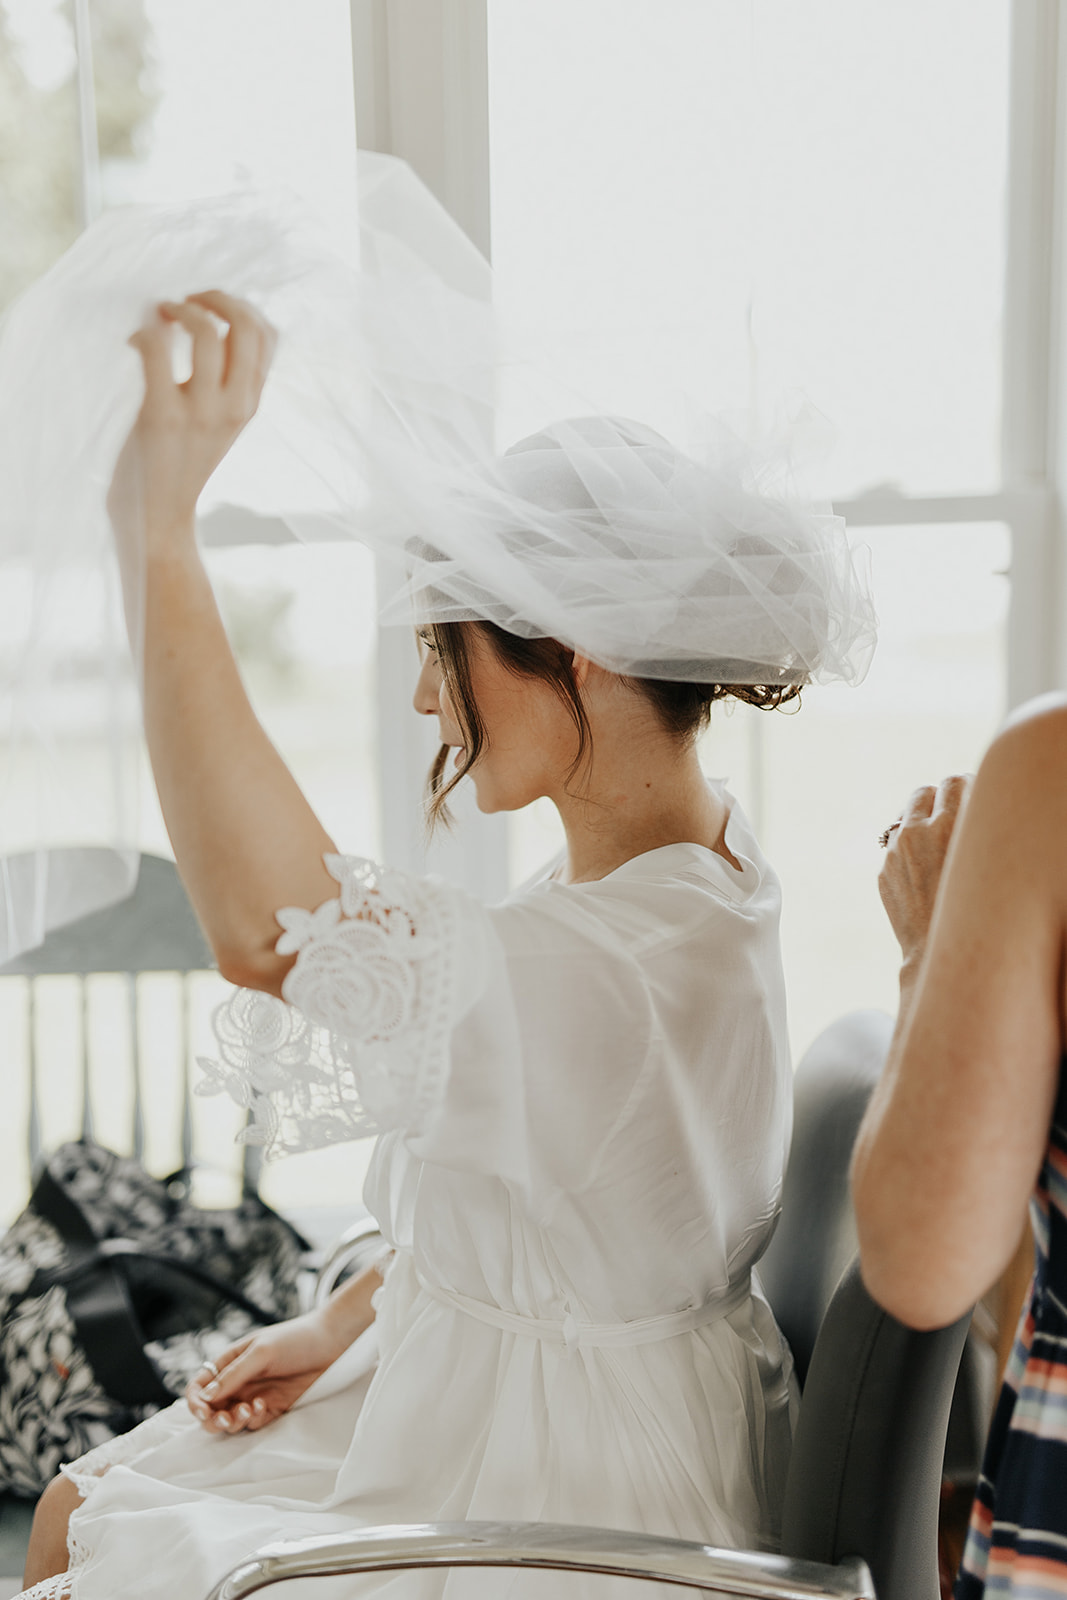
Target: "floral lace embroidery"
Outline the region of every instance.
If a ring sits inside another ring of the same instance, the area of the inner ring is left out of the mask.
[[[71,1567],[65,1572],[44,1580],[28,1589],[20,1592],[15,1600],[76,1600],[78,1585],[79,1568],[83,1567],[87,1558],[84,1554],[79,1553],[76,1563],[73,1555]]]
[[[63,1464],[60,1471],[77,1489],[83,1499],[87,1499],[100,1480],[112,1465],[132,1462],[161,1443],[175,1431],[176,1425],[188,1425],[188,1413],[183,1400],[159,1411],[135,1428],[105,1441],[74,1460]]]
[[[423,1132],[443,1099],[449,1070],[451,1029],[474,998],[470,988],[472,965],[480,972],[480,932],[463,896],[445,885],[382,868],[363,858],[329,855],[324,860],[342,893],[313,912],[288,907],[277,914],[283,932],[276,945],[279,954],[298,953],[283,986],[284,999],[239,989],[216,1012],[214,1022],[220,1060],[199,1059],[204,1075],[195,1092],[206,1095],[226,1093],[252,1115],[241,1137],[275,1155],[310,1149],[399,1128]]]

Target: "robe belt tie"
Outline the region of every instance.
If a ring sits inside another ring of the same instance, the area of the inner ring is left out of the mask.
[[[608,1323],[585,1322],[568,1313],[562,1320],[545,1319],[512,1312],[445,1287],[427,1282],[419,1275],[419,1284],[429,1296],[489,1326],[571,1350],[581,1347],[621,1347],[642,1345],[673,1337],[722,1319],[747,1301],[752,1291],[751,1275],[745,1275],[699,1306],[651,1317]]]

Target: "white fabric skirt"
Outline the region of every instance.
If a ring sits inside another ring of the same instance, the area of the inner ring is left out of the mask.
[[[70,1574],[26,1592],[36,1600],[200,1600],[227,1570],[263,1543],[387,1523],[466,1520],[545,1520],[672,1535],[735,1548],[774,1546],[795,1405],[790,1360],[759,1290],[720,1318],[679,1334],[621,1347],[567,1347],[486,1323],[422,1288],[407,1252],[391,1267],[376,1325],[313,1386],[293,1410],[261,1432],[228,1437],[205,1433],[182,1401],[65,1469],[85,1497],[70,1521]],[[456,1569],[287,1583],[284,1600],[348,1600],[369,1595],[406,1600],[496,1600],[503,1596],[600,1600],[658,1592],[658,1586],[528,1571]]]

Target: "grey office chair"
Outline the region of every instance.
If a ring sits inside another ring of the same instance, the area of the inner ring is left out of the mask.
[[[902,1326],[868,1297],[856,1266],[847,1167],[856,1128],[884,1057],[892,1021],[876,1013],[860,1013],[828,1029],[798,1068],[796,1129],[784,1195],[782,1225],[762,1274],[775,1312],[793,1341],[805,1385],[787,1483],[781,1556],[720,1550],[694,1542],[601,1529],[534,1523],[465,1523],[366,1528],[350,1534],[267,1545],[234,1568],[212,1591],[209,1600],[236,1600],[292,1578],[454,1566],[518,1567],[601,1573],[686,1586],[716,1595],[783,1600],[938,1600],[937,1526],[942,1465],[951,1403],[970,1316],[946,1329],[920,1333]]]
[[[854,1142],[871,1093],[882,1072],[895,1022],[887,1013],[869,1010],[849,1014],[832,1023],[814,1042],[796,1069],[793,1145],[785,1181],[781,1222],[759,1267],[761,1281],[792,1350],[800,1382],[804,1382],[819,1329],[835,1287],[859,1247],[849,1188],[849,1166]],[[949,1418],[943,1476],[966,1494],[974,1493],[995,1398],[996,1366],[988,1341],[973,1331],[966,1342]]]
[[[871,1092],[881,1073],[893,1030],[893,1018],[874,1010],[852,1013],[832,1023],[814,1042],[799,1063],[794,1077],[794,1128],[779,1225],[758,1268],[760,1280],[793,1353],[799,1381],[804,1384],[817,1337],[834,1290],[859,1247],[848,1182],[851,1153]]]

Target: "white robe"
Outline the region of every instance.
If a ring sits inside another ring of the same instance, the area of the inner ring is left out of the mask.
[[[730,1547],[774,1547],[795,1404],[791,1361],[751,1272],[774,1228],[791,1125],[791,1090],[778,937],[779,886],[735,806],[725,837],[742,870],[700,845],[676,844],[640,855],[598,882],[566,886],[545,878],[488,911],[456,889],[334,857],[344,910],[287,916],[289,948],[301,947],[285,991],[300,1013],[264,998],[223,1032],[218,1084],[277,1086],[258,1111],[282,1144],[316,1143],[382,1127],[364,1198],[395,1251],[374,1327],[282,1418],[257,1435],[209,1436],[181,1402],[67,1469],[86,1495],[71,1520],[72,1576],[39,1595],[71,1592],[80,1600],[197,1600],[235,1562],[266,1541],[401,1521],[542,1519],[675,1535]],[[605,1578],[458,1569],[287,1585],[286,1600],[347,1597],[606,1596],[617,1588]]]

